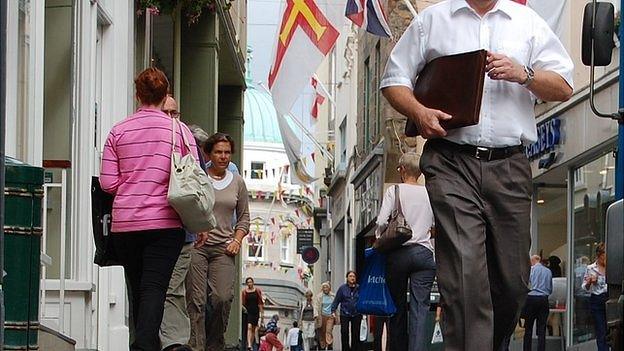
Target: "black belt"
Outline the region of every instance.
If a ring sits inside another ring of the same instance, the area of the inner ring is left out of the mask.
[[[514,146],[494,148],[485,147],[466,144],[459,144],[443,139],[436,139],[436,141],[445,144],[454,150],[462,152],[481,160],[487,161],[503,159],[524,151],[524,147],[520,146]]]

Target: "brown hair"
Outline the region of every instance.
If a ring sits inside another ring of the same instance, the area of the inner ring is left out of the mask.
[[[135,80],[136,96],[141,103],[147,105],[155,105],[161,103],[167,95],[169,88],[169,83],[167,78],[163,72],[156,68],[152,67],[146,69],[139,74]]]
[[[602,242],[598,244],[595,249],[596,255],[596,256],[600,256],[602,254],[606,253],[606,248],[604,242]]]
[[[228,134],[222,133],[215,133],[208,138],[203,145],[203,149],[206,154],[210,154],[210,153],[215,145],[220,142],[226,142],[230,143],[231,149],[232,154],[235,153],[235,144],[233,139]]]

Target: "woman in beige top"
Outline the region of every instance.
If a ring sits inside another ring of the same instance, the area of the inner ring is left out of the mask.
[[[221,350],[225,349],[224,338],[234,292],[235,268],[235,256],[240,253],[242,241],[249,231],[249,213],[247,188],[242,177],[227,170],[234,148],[234,142],[228,134],[216,133],[205,142],[203,150],[211,164],[207,172],[212,181],[215,192],[214,213],[217,225],[209,234],[204,245],[193,250],[191,266],[187,279],[187,296],[188,310],[191,321],[191,337],[189,343],[193,350]],[[213,312],[210,320],[205,323],[205,306],[207,302],[207,290],[209,286],[211,292],[209,301]],[[231,220],[236,213],[236,223]]]

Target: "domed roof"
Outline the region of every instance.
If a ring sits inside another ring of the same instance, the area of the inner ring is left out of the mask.
[[[248,64],[246,81],[247,85],[247,89],[244,94],[244,116],[245,120],[244,129],[244,137],[246,142],[282,143],[282,140],[278,125],[277,114],[270,94],[256,86],[251,76],[250,64],[252,57],[252,50],[248,47],[247,56]]]
[[[271,96],[267,93],[256,88],[253,83],[248,81],[244,99],[244,116],[245,120],[244,129],[244,137],[246,142],[282,143],[282,140],[277,121],[277,114],[273,105]]]

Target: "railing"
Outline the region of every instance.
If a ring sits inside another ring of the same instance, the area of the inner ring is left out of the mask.
[[[47,244],[48,236],[48,207],[49,193],[51,189],[60,189],[61,193],[60,198],[60,220],[59,231],[60,235],[59,270],[59,314],[58,319],[59,327],[59,331],[64,334],[65,328],[64,317],[66,268],[67,212],[67,190],[68,186],[67,177],[67,171],[71,166],[70,161],[44,161],[44,166],[47,171],[53,169],[60,169],[61,173],[61,179],[60,183],[51,182],[44,182],[43,209],[43,216],[42,221],[43,231],[41,247],[41,255],[40,314],[40,322],[45,319],[46,296],[47,294],[46,285],[47,275],[47,267],[52,265],[53,259],[48,254]]]

